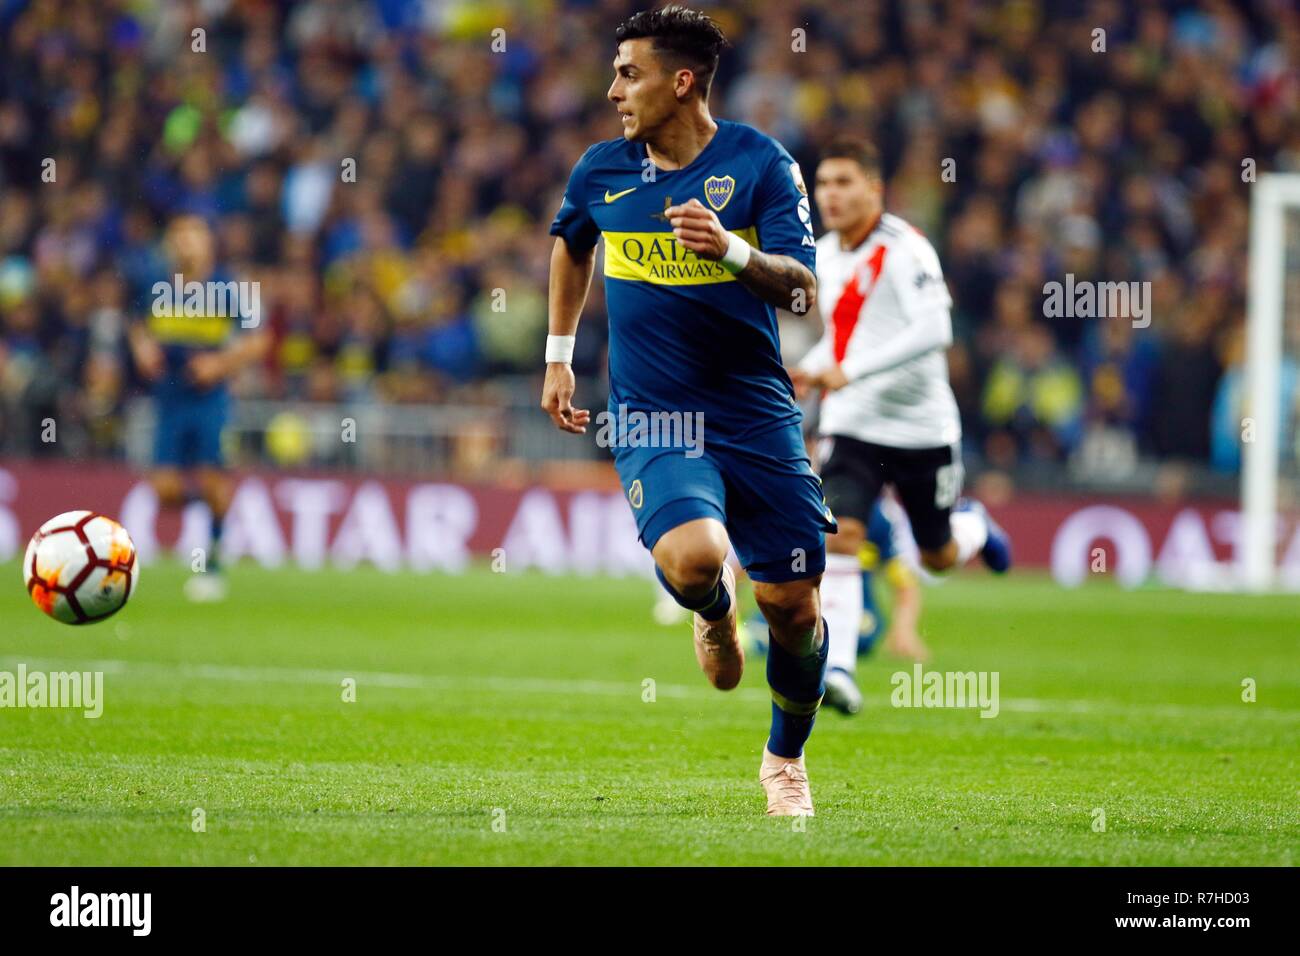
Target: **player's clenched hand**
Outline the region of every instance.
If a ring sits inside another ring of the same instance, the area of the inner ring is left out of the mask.
[[[136,365],[142,377],[148,381],[155,381],[162,376],[165,366],[165,360],[161,349],[154,345],[151,347],[144,347],[136,354]]]
[[[154,340],[138,333],[132,333],[129,339],[132,355],[141,377],[148,381],[154,381],[162,376],[165,365],[165,358],[162,350]]]
[[[850,383],[841,366],[837,363],[834,363],[820,373],[818,378],[820,386],[831,392],[839,390]]]
[[[559,429],[577,434],[584,434],[590,418],[590,411],[573,408],[571,402],[575,389],[575,378],[571,366],[565,363],[555,362],[547,364],[541,406],[550,416]]]
[[[796,398],[801,400],[814,390],[821,389],[832,392],[844,387],[849,381],[841,366],[836,363],[821,371],[812,373],[797,368],[790,371],[790,377],[795,389]]]
[[[670,207],[665,212],[678,242],[701,258],[711,260],[720,260],[728,250],[729,234],[713,211],[706,208],[698,199],[693,198],[686,203]]]
[[[187,363],[187,371],[188,377],[193,384],[201,388],[211,387],[226,377],[228,369],[223,357],[219,353],[213,352],[195,354]]]

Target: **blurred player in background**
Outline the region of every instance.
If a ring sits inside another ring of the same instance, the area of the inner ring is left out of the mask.
[[[591,413],[572,407],[574,337],[593,272],[597,239],[605,237],[605,284],[609,326],[609,414],[701,416],[706,430],[699,454],[612,440],[616,466],[643,544],[652,552],[660,582],[679,604],[693,612],[696,657],[713,686],[730,690],[741,679],[744,657],[737,629],[736,577],[726,562],[730,542],[750,579],[773,638],[766,669],[773,700],[770,732],[758,773],[770,815],[812,815],[813,805],[802,753],[823,696],[827,643],[818,592],[825,559],[824,534],[836,529],[802,440],[800,411],[780,357],[776,307],[811,306],[817,297],[811,215],[801,173],[783,146],[751,127],[711,118],[707,94],[726,40],[710,17],[671,5],[634,15],[618,27],[615,78],[607,94],[621,114],[623,137],[591,146],[575,166],[554,224],[546,376],[541,404],[561,430],[584,434]]]
[[[892,499],[881,496],[873,506],[863,543],[857,555],[862,592],[862,611],[857,643],[833,641],[828,662],[828,692],[824,704],[850,716],[861,711],[863,698],[854,678],[858,658],[870,654],[878,642],[890,656],[914,660],[928,660],[929,653],[919,634],[919,623],[922,606],[921,586],[918,573],[910,562],[903,542],[905,517],[896,512],[898,506]],[[876,593],[877,579],[883,579],[891,597],[888,613],[878,604]],[[830,690],[832,679],[837,687],[835,693]],[[851,573],[847,567],[835,573]],[[828,565],[827,579],[833,571]]]
[[[187,596],[196,601],[221,600],[227,591],[219,560],[223,523],[233,495],[234,482],[222,465],[221,435],[229,413],[228,380],[243,367],[259,360],[270,346],[265,331],[256,328],[241,332],[241,314],[228,306],[240,304],[227,296],[221,308],[211,309],[206,284],[231,281],[218,266],[214,237],[204,219],[186,214],[169,223],[164,242],[169,271],[158,283],[172,285],[176,274],[184,283],[199,282],[205,291],[202,308],[188,307],[186,301],[162,301],[151,289],[146,318],[131,325],[129,341],[133,357],[141,377],[151,384],[157,418],[153,467],[149,479],[163,507],[179,508],[192,500],[203,499],[211,514],[210,543],[206,553],[204,573],[192,575],[184,585]]]
[[[858,555],[861,571],[863,611],[856,643],[833,641],[828,667],[834,667],[851,676],[855,672],[856,658],[867,656],[881,643],[885,653],[893,657],[922,661],[929,658],[929,652],[919,634],[919,623],[922,607],[921,580],[910,553],[916,547],[906,540],[906,519],[891,498],[882,495],[873,508],[864,543]],[[745,623],[745,638],[748,652],[758,655],[767,654],[767,625],[760,612],[753,612]],[[855,683],[850,682],[846,692],[837,696],[828,695],[823,703],[850,716],[861,711],[863,698]],[[877,603],[876,586],[881,578],[888,589],[890,600],[888,612]],[[669,623],[664,601],[655,605],[655,618],[661,623]]]
[[[817,271],[825,333],[791,375],[800,396],[818,388],[825,392],[820,413],[819,459],[826,499],[840,526],[830,537],[823,593],[832,646],[826,689],[828,703],[849,711],[861,702],[853,676],[858,631],[864,606],[859,558],[873,509],[884,485],[892,485],[909,519],[923,566],[935,572],[962,565],[978,553],[992,570],[1005,573],[1011,562],[1010,541],[978,502],[959,499],[963,475],[960,454],[961,423],[948,377],[946,350],[952,341],[950,298],[934,248],[918,230],[883,208],[883,183],[878,151],[866,141],[846,136],[827,145],[817,170],[815,200],[828,232],[817,242]]]
[[[857,656],[869,654],[878,642],[890,656],[916,660],[928,660],[929,652],[920,636],[919,623],[922,607],[921,580],[908,553],[906,521],[894,499],[882,495],[875,504],[867,528],[866,539],[859,554],[863,587],[863,618],[860,626]],[[888,614],[877,603],[874,586],[879,578],[888,586],[891,599]],[[833,659],[827,666],[838,666]]]

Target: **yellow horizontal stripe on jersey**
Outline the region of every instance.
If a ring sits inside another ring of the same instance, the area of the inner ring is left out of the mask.
[[[735,281],[735,277],[718,262],[699,258],[691,251],[680,245],[672,232],[604,232],[605,246],[605,273],[607,277],[666,285],[696,285]],[[758,243],[756,226],[731,231],[757,248]]]
[[[232,329],[233,317],[225,316],[192,316],[165,314],[150,314],[148,321],[148,330],[161,342],[171,344],[200,345],[219,345],[226,340]]]

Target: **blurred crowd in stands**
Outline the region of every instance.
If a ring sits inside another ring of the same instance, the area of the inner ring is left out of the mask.
[[[0,0],[0,449],[41,452],[36,424],[49,415],[80,434],[86,453],[119,453],[122,408],[141,389],[123,339],[167,265],[159,240],[174,216],[197,213],[213,225],[228,274],[260,281],[264,316],[275,342],[268,362],[238,382],[238,394],[269,398],[471,405],[498,402],[501,376],[538,373],[546,328],[547,230],[572,165],[590,143],[620,135],[615,109],[606,101],[615,23],[641,5],[620,0],[302,0]],[[932,237],[954,296],[956,340],[950,359],[971,456],[997,467],[1069,461],[1108,467],[1139,457],[1202,462],[1229,473],[1238,463],[1250,178],[1270,170],[1300,170],[1300,13],[1292,0],[1170,3],[1111,0],[749,0],[701,3],[732,38],[711,97],[714,115],[753,124],[782,140],[811,179],[820,144],[843,129],[870,134],[885,155],[888,207]],[[1150,320],[1047,318],[1042,287],[1069,274],[1077,281],[1150,282]],[[607,325],[597,281],[578,336],[577,372],[600,380]],[[789,316],[789,349],[817,335]],[[1298,380],[1289,358],[1282,382],[1293,406]]]

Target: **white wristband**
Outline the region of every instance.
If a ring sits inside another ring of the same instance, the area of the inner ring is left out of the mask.
[[[548,334],[546,344],[545,359],[547,363],[556,363],[571,364],[575,347],[576,335],[558,335]]]
[[[752,252],[752,247],[748,242],[734,233],[729,233],[728,249],[719,262],[731,273],[739,273],[747,266]]]

